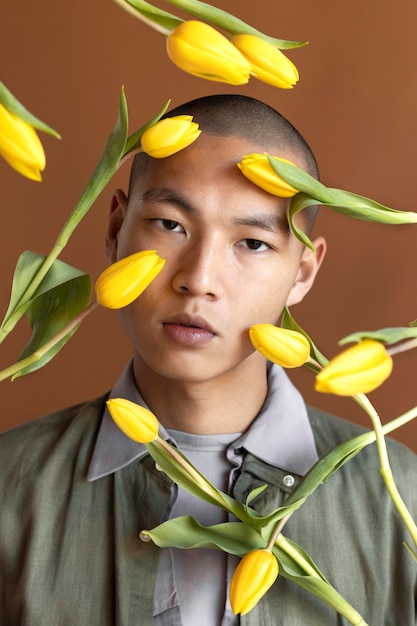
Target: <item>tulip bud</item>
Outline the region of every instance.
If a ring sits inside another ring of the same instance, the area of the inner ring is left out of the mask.
[[[184,71],[196,76],[209,80],[236,85],[247,84],[250,74],[250,64],[234,45],[225,36],[208,24],[194,20],[184,22],[175,28],[167,38],[167,53],[172,62]]]
[[[264,190],[273,195],[285,198],[294,196],[298,191],[277,174],[271,165],[266,155],[253,153],[244,157],[238,166],[244,176],[259,187]],[[285,159],[276,157],[280,160],[292,164],[291,162]]]
[[[239,50],[249,62],[253,73],[257,79],[282,89],[290,89],[296,84],[299,78],[298,72],[295,66],[279,49],[268,42],[254,35],[248,34],[239,34],[232,37],[232,42]]]
[[[36,132],[33,127],[8,110],[4,105],[0,103],[0,154],[9,164],[14,169],[24,176],[30,179],[40,181],[41,179],[41,171],[44,170],[46,161],[44,150]]]
[[[116,424],[124,433],[128,437],[137,442],[145,444],[154,440],[158,434],[158,421],[154,414],[147,409],[131,401],[121,398],[108,399],[106,404],[111,415]]]
[[[192,116],[186,115],[169,117],[159,121],[144,132],[141,139],[141,146],[144,152],[154,158],[165,158],[183,149],[195,141],[201,133],[198,124],[192,121]]]
[[[98,278],[95,287],[97,300],[102,306],[113,309],[125,307],[131,303],[144,291],[163,268],[165,261],[158,256],[155,251],[148,250],[135,253],[118,261],[107,268]]]
[[[269,360],[285,368],[292,368],[301,366],[309,359],[310,353],[310,345],[306,337],[302,334],[294,330],[277,327],[271,324],[258,324],[250,328],[249,333],[250,339],[254,347],[264,356]]]
[[[279,568],[277,560],[273,553],[267,549],[256,549],[246,554],[239,563],[232,577],[230,589],[230,602],[234,613],[243,615],[249,612],[258,602],[273,584],[278,576]]]
[[[331,360],[316,377],[315,388],[319,392],[336,394],[342,396],[351,396],[361,393],[367,393],[378,387],[388,378],[391,373],[393,365],[392,359],[387,353],[384,346],[380,342],[369,339],[365,339],[341,353]]]

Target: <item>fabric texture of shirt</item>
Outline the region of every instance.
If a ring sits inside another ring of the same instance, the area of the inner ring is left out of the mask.
[[[0,455],[2,470],[0,474],[0,623],[9,626],[138,626],[152,626],[154,593],[158,569],[159,549],[151,542],[140,541],[139,531],[152,528],[161,522],[171,498],[171,482],[146,453],[135,458],[116,471],[105,473],[100,479],[87,480],[102,421],[106,396],[28,423],[0,436]],[[379,461],[375,445],[370,445],[346,464],[315,492],[289,520],[284,534],[301,545],[311,556],[336,589],[359,611],[370,626],[416,626],[416,564],[402,544],[410,539],[379,475]],[[349,623],[324,603],[282,575],[256,607],[241,619],[242,626],[344,626]],[[294,484],[286,478],[295,467],[283,469],[245,449],[242,455],[242,466],[234,478],[233,496],[243,503],[251,491],[267,484],[251,505],[261,514],[265,514],[281,505],[300,479],[294,474]],[[308,416],[319,458],[340,443],[363,432],[360,427],[308,407]],[[394,441],[388,441],[389,457],[398,488],[413,517],[417,517],[417,458],[412,452]],[[180,611],[170,616],[169,626],[180,626]]]
[[[189,551],[165,549],[161,550],[154,600],[154,626],[162,626],[172,623],[172,614],[181,610],[183,626],[193,626],[198,619],[199,626],[237,626],[240,621],[231,608],[227,591],[238,559],[218,551],[199,549]],[[275,466],[290,469],[301,477],[318,459],[304,401],[281,368],[270,365],[268,369],[268,395],[258,416],[244,435],[232,437],[225,455],[230,467],[228,477],[217,474],[207,476],[217,487],[227,492],[241,466],[244,453],[250,451],[259,458]],[[121,432],[115,424],[106,407],[88,478],[93,480],[128,464],[147,452],[146,446],[133,442]],[[161,425],[160,434],[178,447],[205,474],[222,467],[221,459],[217,458],[203,466],[204,450],[207,455],[207,445],[220,443],[222,436],[200,437],[178,432],[166,431]],[[227,515],[217,507],[202,502],[185,492],[175,489],[172,493],[169,518],[181,515],[192,515],[206,526],[227,521]],[[129,363],[109,396],[126,398],[148,409],[136,386],[133,374],[133,364]],[[292,474],[288,474],[286,480],[291,482],[295,480]],[[304,455],[298,454],[301,448]]]

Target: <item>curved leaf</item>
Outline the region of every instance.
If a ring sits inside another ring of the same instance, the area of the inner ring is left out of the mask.
[[[313,359],[315,359],[323,368],[329,361],[319,350],[304,329],[301,328],[296,322],[289,311],[288,307],[285,307],[281,322],[281,326],[288,329],[297,331],[303,335],[308,341],[310,345],[310,353]],[[312,364],[308,362],[305,365],[317,373],[320,370]]]
[[[248,24],[223,10],[198,0],[167,0],[172,4],[185,11],[191,15],[207,22],[222,29],[231,34],[251,34],[257,36],[262,39],[281,49],[287,49],[305,46],[309,42],[292,41],[271,37],[254,28]]]
[[[0,84],[0,102],[11,112],[30,125],[38,130],[45,132],[59,139],[61,138],[58,132],[40,120],[27,110],[7,88],[1,81]]]
[[[396,210],[381,204],[369,198],[339,189],[327,187],[304,171],[292,164],[275,157],[268,155],[269,162],[278,175],[294,187],[318,203],[332,208],[341,213],[357,219],[387,224],[398,224],[417,223],[417,213]]]
[[[41,294],[33,299],[27,311],[27,315],[32,329],[32,335],[28,343],[18,359],[20,361],[37,352],[49,341],[68,325],[78,314],[86,308],[90,300],[92,287],[91,280],[88,275],[80,273],[79,277],[75,276]],[[25,375],[42,367],[52,359],[72,336],[79,325],[72,329],[56,344],[38,359],[15,374],[12,379]]]
[[[394,344],[406,339],[417,338],[417,327],[394,327],[392,328],[386,328],[375,331],[359,331],[351,334],[339,341],[340,346],[351,342],[358,342],[364,339],[373,339],[384,343],[388,345]]]

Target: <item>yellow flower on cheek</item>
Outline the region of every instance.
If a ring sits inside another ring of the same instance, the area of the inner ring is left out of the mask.
[[[251,327],[249,331],[250,340],[255,348],[267,359],[283,367],[290,368],[298,367],[304,364],[308,359],[310,355],[310,345],[305,336],[298,332],[288,329],[277,327],[271,324],[259,324]]]
[[[149,285],[160,272],[164,266],[165,261],[158,256],[154,250],[146,250],[134,254],[124,258],[109,266],[100,276],[96,282],[95,286],[97,301],[103,306],[107,308],[116,309],[122,308],[132,303]]]

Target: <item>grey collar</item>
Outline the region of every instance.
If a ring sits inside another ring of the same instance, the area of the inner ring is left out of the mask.
[[[305,404],[300,394],[279,366],[268,364],[268,395],[260,412],[247,431],[230,445],[235,450],[244,449],[261,460],[280,469],[303,476],[319,460]],[[135,442],[126,436],[116,425],[106,407],[88,471],[88,480],[93,481],[120,470],[147,453],[146,446]],[[133,364],[129,363],[110,393],[110,397],[123,397],[147,408],[135,384],[133,373]],[[167,439],[171,439],[165,429],[160,424],[160,435]]]

